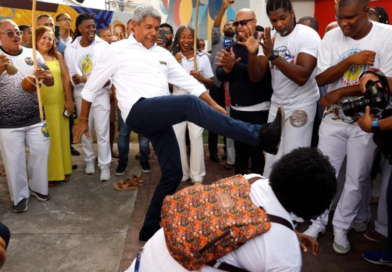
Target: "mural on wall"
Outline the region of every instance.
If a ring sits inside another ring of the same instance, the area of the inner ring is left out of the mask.
[[[126,22],[132,17],[133,14],[89,8],[78,6],[48,3],[39,3],[37,7],[37,16],[44,13],[50,14],[54,18],[61,13],[67,13],[74,19],[72,23],[72,28],[75,28],[75,19],[78,13],[84,12],[95,13],[97,20],[97,30],[106,27],[111,28],[115,35],[121,39],[125,37]],[[182,25],[189,25],[194,27],[195,22],[196,0],[158,0],[157,6],[162,16],[162,22],[166,22],[172,25],[175,31]],[[1,0],[0,13],[0,19],[12,19],[19,25],[24,24],[31,25],[31,4],[31,0],[25,0],[13,1]],[[214,21],[222,4],[222,0],[200,0],[199,16],[198,20],[199,30],[199,38],[210,39],[211,29]],[[240,4],[236,3],[228,9],[223,21],[229,20],[233,20],[237,11],[243,7],[249,7],[249,0],[241,0]]]

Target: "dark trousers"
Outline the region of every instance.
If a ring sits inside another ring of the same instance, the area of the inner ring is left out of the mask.
[[[390,253],[392,256],[392,172],[391,172],[388,183],[387,191],[386,196],[387,205],[388,223],[388,237],[387,239],[389,255]]]
[[[126,123],[129,128],[144,136],[150,140],[157,155],[162,172],[162,176],[160,182],[156,188],[144,221],[144,226],[152,228],[159,227],[161,209],[164,198],[168,195],[174,194],[183,176],[182,171],[179,146],[172,126],[180,122],[189,121],[214,132],[231,138],[237,141],[245,142],[255,146],[259,146],[259,138],[261,126],[242,122],[224,115],[215,110],[197,97],[190,95],[182,95],[180,96],[168,96],[145,99],[140,99],[132,108],[127,118]]]
[[[211,88],[209,93],[210,93],[211,98],[218,103],[221,107],[225,108],[225,92],[223,82],[220,87],[215,86]],[[208,133],[208,143],[209,153],[212,154],[217,154],[218,138],[218,134],[214,133],[213,131],[209,130]],[[226,147],[226,142],[225,145]]]
[[[264,170],[265,160],[262,148],[252,146],[246,143],[243,143],[239,141],[235,141],[235,174],[248,174],[248,166],[249,158],[251,159],[252,169],[251,173],[256,173],[262,175]],[[268,117],[268,111],[248,112],[242,111],[238,111],[231,108],[230,110],[230,114],[232,118],[253,124],[263,125],[267,123]]]
[[[6,245],[6,249],[7,249],[10,239],[10,232],[7,226],[6,226],[0,222],[0,236],[4,241]]]
[[[69,124],[70,138],[71,148],[72,150],[73,138],[73,133],[74,119],[72,114],[69,119]]]

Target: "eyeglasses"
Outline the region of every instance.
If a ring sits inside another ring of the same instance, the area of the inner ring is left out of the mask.
[[[6,31],[8,32],[0,32],[0,34],[6,34],[8,37],[13,38],[15,34],[18,36],[22,36],[23,34],[23,32],[21,31],[14,31],[16,32],[10,31]]]
[[[169,34],[168,35],[173,33],[170,31],[165,31],[165,34]]]
[[[233,26],[236,27],[240,26],[238,25],[244,26],[248,24],[248,22],[252,21],[253,20],[255,19],[253,18],[251,19],[246,19],[238,21],[233,22]]]
[[[60,21],[58,22],[63,21],[67,21],[71,23],[72,23],[72,19],[68,18],[63,18],[57,21]]]

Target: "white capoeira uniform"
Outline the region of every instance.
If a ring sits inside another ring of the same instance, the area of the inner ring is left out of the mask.
[[[111,160],[111,153],[109,141],[110,99],[110,85],[102,88],[101,92],[98,93],[96,100],[92,103],[90,111],[88,124],[89,128],[90,139],[88,139],[84,133],[82,137],[82,146],[86,155],[85,160],[87,162],[95,161],[95,154],[93,148],[92,130],[94,126],[97,137],[98,149],[98,159],[99,167],[109,167]],[[108,43],[98,37],[95,37],[94,41],[89,47],[82,47],[80,44],[81,37],[77,37],[75,41],[68,46],[65,51],[65,60],[71,77],[76,74],[80,76],[85,75],[89,77],[94,67],[94,65],[101,55],[105,53],[105,49],[109,46]],[[74,87],[74,96],[77,114],[79,117],[81,112],[82,98],[81,93],[85,84],[82,83],[75,86],[71,78],[71,82]]]
[[[369,204],[371,187],[370,174],[375,154],[376,146],[373,141],[373,134],[362,131],[356,121],[360,118],[361,114],[351,117],[345,116],[342,109],[342,101],[355,97],[344,97],[337,103],[325,110],[319,133],[319,143],[318,147],[329,159],[338,174],[346,155],[347,155],[345,184],[332,221],[334,228],[347,232],[352,226],[355,220],[365,222],[370,220],[370,210],[367,208]],[[373,22],[373,27],[367,36],[359,40],[344,36],[340,28],[332,30],[326,34],[320,46],[317,70],[317,75],[322,73],[346,58],[363,50],[371,50],[376,52],[374,67],[378,68],[388,76],[392,76],[392,27]],[[349,86],[358,85],[360,75],[371,67],[365,65],[359,66],[353,66],[338,80],[328,85],[328,93],[337,89]],[[312,223],[326,226],[328,221],[329,209]],[[361,207],[365,212],[358,213]]]
[[[39,110],[37,96],[36,92],[27,92],[22,89],[21,83],[25,75],[34,75],[33,56],[32,49],[22,47],[20,55],[9,55],[0,48],[0,53],[5,54],[18,69],[20,72],[12,76],[8,75],[5,71],[0,77],[0,87],[1,91],[0,106],[0,148],[7,176],[7,180],[11,198],[15,206],[24,198],[29,198],[29,188],[43,195],[48,195],[48,157],[50,144],[49,133],[45,122],[41,122],[39,114]],[[46,65],[41,55],[37,51],[37,58],[38,66],[48,70],[49,69]],[[26,144],[30,150],[27,166],[26,163]]]
[[[204,178],[206,174],[204,157],[203,134],[204,129],[191,122],[186,121],[172,126],[176,135],[180,150],[181,161],[182,165],[183,177],[182,181],[187,181],[190,177],[193,182],[203,182]],[[203,54],[197,56],[197,68],[198,70],[204,78],[213,78],[213,74],[208,56]],[[187,59],[185,56],[182,56],[181,64],[188,74],[194,69],[194,58]],[[186,145],[186,128],[188,127],[191,146],[190,163],[190,168],[188,163]],[[175,86],[173,86],[173,95],[188,95],[190,93]]]
[[[320,96],[315,77],[315,70],[312,74],[304,86],[300,86],[283,74],[277,67],[270,63],[273,91],[268,119],[268,122],[272,122],[275,118],[278,107],[284,106],[286,121],[279,148],[278,155],[266,154],[266,161],[263,176],[269,177],[272,165],[284,155],[299,147],[309,147],[311,143],[314,120],[317,108],[317,102]],[[278,51],[279,55],[291,64],[296,64],[299,53],[307,54],[317,58],[320,41],[319,35],[311,28],[303,25],[297,24],[292,32],[287,36],[282,37],[278,33],[275,39],[274,50]],[[264,56],[263,49],[259,47],[259,55]]]

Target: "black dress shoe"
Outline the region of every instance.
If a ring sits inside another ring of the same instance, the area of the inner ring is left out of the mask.
[[[80,156],[80,152],[75,149],[75,148],[71,146],[71,155],[74,156]]]
[[[276,116],[275,120],[270,123],[263,125],[260,131],[259,144],[265,152],[275,155],[279,152],[278,151],[281,139],[281,136],[283,132],[285,121],[285,113],[283,107],[279,107]]]
[[[78,168],[77,164],[72,164],[72,169],[75,170]]]
[[[218,153],[210,153],[210,160],[214,162],[218,162],[217,163],[219,162],[219,158],[217,154]]]
[[[159,227],[155,227],[151,228],[143,226],[139,233],[139,240],[142,241],[147,241],[161,228]]]

